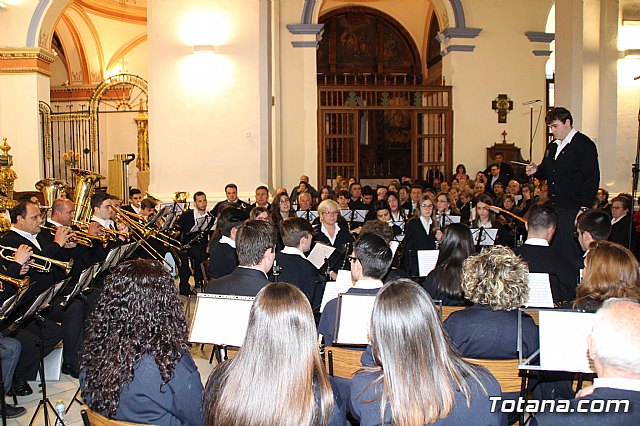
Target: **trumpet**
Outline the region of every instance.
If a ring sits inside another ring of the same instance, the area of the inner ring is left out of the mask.
[[[72,241],[85,246],[88,247],[92,247],[92,241],[89,239],[79,235],[74,231],[71,236],[70,239]],[[57,231],[57,227],[49,227],[45,225],[40,225],[41,229],[48,230],[54,237]]]
[[[0,273],[0,292],[4,291],[4,287],[2,282],[8,282],[12,284],[17,287],[20,292],[30,286],[30,277],[26,276],[25,278],[21,279],[14,278]]]
[[[31,254],[31,258],[28,260],[27,264],[35,269],[45,272],[49,272],[53,264],[65,270],[65,274],[68,275],[72,269],[74,260],[72,258],[67,262],[57,260],[34,254]],[[15,260],[14,255],[6,254],[5,251],[9,251],[15,253],[18,249],[12,247],[0,246],[0,257],[11,262]]]

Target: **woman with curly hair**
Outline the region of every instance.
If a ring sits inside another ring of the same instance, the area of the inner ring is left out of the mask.
[[[415,283],[404,278],[389,283],[380,290],[375,299],[369,331],[373,361],[356,373],[351,384],[351,413],[364,425],[480,424],[485,425],[501,424],[502,413],[491,409],[490,396],[501,396],[501,389],[495,378],[483,368],[469,363],[462,359],[446,337],[438,314],[429,296]]]
[[[518,308],[524,305],[528,297],[528,268],[525,262],[506,246],[494,246],[483,250],[480,254],[469,257],[464,261],[461,280],[465,297],[476,305],[451,314],[444,323],[446,329],[453,343],[463,356],[484,359],[514,359],[518,357],[517,348],[518,324]],[[538,348],[538,329],[532,318],[523,313],[522,318],[523,355],[528,356]]]
[[[344,414],[335,400],[330,380],[325,371],[318,349],[316,328],[311,307],[304,294],[296,287],[287,283],[271,283],[259,291],[250,310],[248,327],[243,345],[235,357],[218,365],[208,379],[204,398],[205,424],[230,426],[273,425],[341,425],[345,423]]]
[[[110,418],[130,422],[159,425],[202,425],[202,412],[200,406],[203,390],[200,376],[186,344],[187,330],[183,309],[174,280],[158,261],[134,260],[119,265],[106,279],[96,307],[88,321],[81,356],[81,374],[80,379],[83,399],[91,409]]]
[[[640,274],[638,261],[631,251],[621,245],[607,241],[595,241],[591,245],[587,254],[583,273],[582,282],[576,289],[576,298],[572,304],[574,308],[591,312],[596,312],[608,298],[626,298],[640,300]]]

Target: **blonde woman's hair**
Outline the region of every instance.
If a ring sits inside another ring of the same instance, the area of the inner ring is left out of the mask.
[[[497,245],[484,249],[480,254],[471,256],[464,261],[462,275],[462,287],[466,297],[475,304],[487,306],[496,311],[510,311],[518,308],[526,303],[528,296],[528,265],[508,247]]]

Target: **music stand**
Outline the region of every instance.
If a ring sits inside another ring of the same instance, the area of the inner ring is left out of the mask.
[[[376,295],[355,293],[343,293],[338,295],[334,334],[334,340],[331,344],[347,345],[352,346],[366,346],[369,342],[368,330],[375,299]]]
[[[148,229],[150,228],[154,228],[157,224],[159,220],[163,217],[171,210],[171,206],[163,206],[159,211],[154,217],[145,224],[144,228]]]
[[[222,347],[225,351],[224,359],[227,359],[226,350],[227,346],[239,347],[243,344],[249,320],[249,313],[255,297],[208,294],[198,293],[195,308],[190,330],[189,341],[193,343],[214,344],[210,360],[210,364],[218,347]]]
[[[472,236],[476,246],[491,246],[495,244],[495,240],[497,236],[497,228],[488,228],[481,227],[477,228],[471,228]]]
[[[44,420],[44,425],[49,426],[49,420],[48,407],[54,413],[58,421],[63,425],[65,424],[56,411],[48,396],[47,398],[44,361],[43,328],[44,319],[40,313],[49,306],[53,298],[67,283],[69,280],[68,278],[55,284],[38,296],[24,314],[20,317],[8,328],[11,333],[23,322],[28,318],[33,317],[38,325],[39,351],[40,358],[39,363],[39,370],[42,392],[42,396],[30,421],[28,426],[32,426],[41,407],[43,408]]]
[[[120,260],[125,260],[130,258],[139,247],[142,243],[142,240],[139,240],[129,243],[123,245],[121,250],[122,252],[122,256]]]

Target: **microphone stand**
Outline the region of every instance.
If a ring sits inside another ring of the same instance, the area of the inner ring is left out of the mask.
[[[635,161],[632,165],[632,189],[631,206],[629,214],[631,215],[631,219],[629,224],[628,235],[629,249],[631,250],[633,246],[633,242],[632,240],[634,224],[633,217],[634,212],[637,193],[638,183],[640,172],[640,108],[639,106],[638,117],[638,135],[636,145],[636,154]],[[636,77],[635,76],[634,80],[640,80],[640,75]]]

